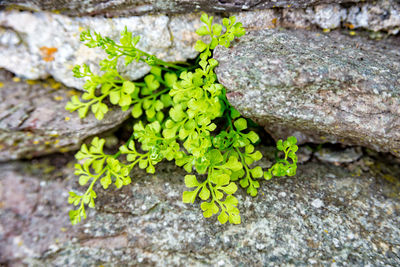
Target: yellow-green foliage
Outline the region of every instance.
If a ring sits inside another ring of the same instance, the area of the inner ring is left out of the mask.
[[[130,172],[136,166],[150,173],[155,173],[155,165],[163,160],[173,161],[187,171],[184,181],[190,191],[183,192],[183,202],[192,203],[200,197],[204,218],[218,213],[218,220],[223,224],[227,222],[239,224],[241,220],[238,208],[238,201],[234,194],[237,190],[237,182],[252,196],[256,196],[260,178],[270,179],[274,176],[293,176],[296,172],[296,139],[292,137],[277,143],[278,150],[283,151],[283,158],[266,171],[253,164],[262,158],[262,154],[252,145],[259,141],[259,136],[253,131],[248,130],[247,120],[240,115],[227,101],[225,88],[218,81],[213,69],[219,64],[212,56],[213,49],[220,44],[228,48],[234,38],[246,34],[242,24],[235,21],[235,17],[224,18],[222,24],[213,24],[213,17],[203,14],[200,20],[205,24],[196,31],[198,35],[210,35],[210,43],[199,40],[194,48],[200,53],[197,65],[188,67],[165,62],[136,48],[140,38],[124,29],[118,43],[95,32],[88,31],[82,32],[81,39],[88,47],[102,47],[109,56],[100,62],[103,75],[95,75],[86,65],[74,67],[74,76],[81,78],[86,77],[85,92],[80,99],[75,95],[67,105],[66,110],[77,111],[81,117],[85,117],[90,109],[100,121],[107,114],[108,106],[103,102],[107,99],[114,105],[118,105],[124,110],[130,109],[133,117],[139,119],[133,126],[133,136],[113,155],[108,155],[103,152],[104,140],[95,137],[89,146],[84,144],[76,155],[76,159],[84,163],[76,165],[75,174],[79,176],[79,183],[83,186],[88,185],[86,192],[80,195],[70,191],[69,202],[78,208],[69,212],[71,221],[74,225],[86,217],[85,206],[94,207],[96,196],[93,187],[98,180],[105,190],[112,184],[118,188],[131,183]],[[144,78],[144,83],[125,80],[118,72],[116,67],[119,58],[123,58],[127,66],[134,61],[145,62],[151,66],[151,73]]]

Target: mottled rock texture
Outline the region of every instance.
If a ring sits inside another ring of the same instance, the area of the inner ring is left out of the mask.
[[[283,138],[289,135],[295,135],[301,143],[308,142],[340,142],[346,144],[355,144],[369,147],[379,151],[388,151],[400,157],[400,38],[395,38],[380,42],[374,42],[360,37],[354,38],[336,33],[326,35],[307,31],[265,30],[252,32],[244,37],[230,49],[217,48],[214,55],[220,64],[217,70],[218,79],[228,90],[227,96],[231,104],[237,108],[243,115],[253,119],[263,126],[276,138]]]
[[[285,27],[308,28],[314,25],[324,29],[334,29],[342,26],[351,30],[356,29],[365,29],[371,31],[386,31],[392,34],[397,34],[400,29],[400,2],[395,0],[379,0],[381,1],[368,2],[364,2],[352,5],[328,4],[330,5],[320,5],[303,9],[284,9],[282,12],[281,25]]]
[[[199,37],[194,32],[200,25],[199,14],[171,15],[150,15],[108,19],[101,16],[93,17],[69,17],[53,13],[39,12],[35,13],[12,11],[0,11],[0,67],[5,68],[19,76],[30,79],[41,79],[51,76],[65,85],[81,89],[85,81],[71,77],[71,70],[74,65],[86,63],[91,66],[93,70],[98,71],[98,62],[106,55],[99,49],[89,49],[79,41],[79,35],[81,31],[88,28],[99,32],[114,39],[118,39],[119,33],[125,26],[136,35],[142,36],[138,47],[166,61],[176,62],[194,58],[197,54],[193,48]],[[350,3],[346,5],[337,3],[321,4],[333,1],[277,1],[284,7],[294,5],[289,8],[276,8],[237,13],[238,21],[242,22],[247,30],[285,27],[290,28],[314,28],[333,29],[343,27],[351,30],[358,29],[365,29],[369,31],[380,31],[395,34],[400,30],[400,3],[393,0],[383,0],[375,2]],[[127,68],[120,64],[120,73],[128,79],[139,79],[149,71],[149,67],[141,63],[134,63]],[[112,11],[112,5],[130,5],[125,2],[115,1],[103,1],[96,3],[103,6],[104,10]],[[93,2],[75,1],[77,2],[64,1],[64,5],[97,5]],[[262,2],[258,1],[257,8],[268,7],[272,2]],[[175,2],[162,2],[171,9]],[[221,5],[236,5],[222,0]],[[44,6],[50,5],[52,1],[44,1]],[[242,7],[246,2],[234,2]],[[205,0],[200,8],[206,10]],[[191,1],[186,1],[188,5],[195,4]]]
[[[105,0],[84,1],[78,0],[67,1],[63,0],[35,0],[31,1],[25,0],[3,0],[0,5],[7,6],[21,7],[37,11],[42,10],[51,11],[55,11],[70,15],[97,15],[102,14],[110,16],[116,16],[139,15],[151,13],[188,13],[196,11],[217,12],[233,12],[257,9],[290,7],[299,8],[304,8],[310,6],[319,4],[336,3],[362,2],[364,0],[270,0],[179,0],[133,0],[127,1]]]
[[[65,105],[72,95],[80,93],[79,92],[61,85],[53,80],[45,81],[13,81],[10,73],[2,71],[0,75],[0,161],[21,158],[28,158],[60,151],[66,151],[78,148],[81,142],[86,138],[90,136],[102,133],[115,127],[122,123],[130,114],[129,112],[123,112],[118,108],[110,111],[103,120],[99,121],[95,118],[93,114],[89,114],[86,118],[80,119],[77,112],[71,113],[65,110]]]
[[[400,262],[400,215],[399,182],[392,183],[366,172],[356,177],[344,168],[327,164],[310,162],[300,166],[296,177],[275,179],[262,183],[258,198],[252,198],[239,190],[239,205],[242,215],[242,225],[220,225],[215,218],[203,219],[198,202],[193,205],[182,204],[181,195],[185,188],[183,181],[185,172],[168,163],[158,165],[156,175],[148,175],[141,171],[132,172],[133,184],[118,190],[110,187],[107,191],[97,188],[97,208],[89,212],[89,219],[74,227],[69,224],[67,213],[70,207],[67,203],[68,191],[72,188],[81,190],[69,161],[73,157],[63,156],[21,163],[17,162],[0,165],[0,240],[0,264],[38,266],[247,266],[295,265],[300,266],[320,265],[357,266],[398,266]],[[266,160],[262,164],[271,164]]]
[[[169,17],[162,15],[108,19],[101,17],[89,17],[75,18],[49,13],[42,12],[36,13],[12,11],[8,12],[2,11],[0,15],[0,66],[22,77],[30,79],[40,79],[50,76],[66,85],[80,89],[82,88],[84,81],[73,77],[71,70],[74,65],[86,63],[95,71],[99,70],[98,62],[107,56],[101,49],[88,48],[81,43],[79,36],[81,31],[88,29],[96,31],[115,40],[119,40],[119,33],[127,26],[128,30],[141,37],[138,48],[155,55],[164,61],[177,62],[185,61],[190,58],[194,58],[197,54],[193,47],[199,37],[194,33],[196,28],[200,26],[199,15],[186,15],[183,21],[180,16]],[[150,69],[147,64],[134,62],[128,67],[120,66],[120,71],[123,76],[129,79],[138,79],[147,73]]]
[[[328,30],[340,28],[346,29],[357,34],[357,30],[365,30],[370,31],[371,38],[382,38],[386,33],[393,34],[397,34],[400,29],[400,2],[393,0],[383,0],[372,2],[364,2],[353,4],[344,5],[336,4],[318,5],[305,8],[293,8],[275,9],[257,10],[246,12],[241,12],[236,14],[238,21],[243,22],[244,27],[248,30],[259,30],[280,27],[302,29],[321,29]]]

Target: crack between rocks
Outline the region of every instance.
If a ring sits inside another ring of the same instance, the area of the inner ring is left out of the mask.
[[[124,230],[118,233],[111,235],[104,236],[100,236],[96,237],[97,236],[83,238],[79,239],[78,238],[77,245],[78,243],[80,244],[88,241],[97,240],[106,240],[111,238],[115,238],[123,236],[127,237],[127,233],[124,228]]]
[[[97,211],[102,213],[116,215],[114,214],[128,215],[132,217],[138,217],[146,215],[150,213],[160,205],[160,202],[158,202],[156,203],[145,211],[145,212],[141,214],[130,212],[132,211],[124,211],[118,210],[114,211],[110,210],[107,210],[103,208],[99,208]]]
[[[170,43],[169,48],[171,49],[175,47],[174,38],[174,36],[172,31],[170,25],[172,21],[172,20],[171,16],[167,16],[168,20],[167,24],[167,28],[169,35]]]
[[[337,110],[341,111],[345,113],[350,114],[359,118],[364,118],[368,116],[374,116],[378,115],[391,114],[391,112],[389,111],[385,111],[374,113],[363,113],[363,115],[356,114],[352,112],[348,111],[345,110],[339,107],[333,106],[331,107]]]
[[[118,210],[114,211],[105,209],[103,208],[99,208],[97,211],[102,213],[115,215],[118,214],[124,215],[128,215],[132,217],[137,217],[141,215],[137,214],[136,214],[132,212],[128,211],[122,211]]]

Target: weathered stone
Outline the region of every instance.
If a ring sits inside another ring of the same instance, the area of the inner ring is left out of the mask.
[[[126,27],[135,34],[141,36],[138,48],[155,55],[163,60],[173,62],[181,62],[194,57],[198,54],[193,47],[198,38],[194,32],[200,25],[199,16],[187,15],[183,20],[181,16],[168,17],[163,15],[109,19],[98,17],[71,18],[66,16],[41,12],[42,13],[19,12],[13,11],[9,12],[3,11],[0,15],[0,27],[5,27],[0,32],[0,66],[22,77],[30,79],[41,79],[50,76],[68,86],[81,89],[85,81],[73,77],[71,70],[75,64],[88,64],[95,72],[99,70],[98,62],[107,56],[99,47],[95,49],[84,46],[79,39],[80,32],[88,28],[101,33],[114,39],[119,39],[119,33]],[[134,62],[127,67],[121,64],[121,75],[132,80],[140,78],[148,72],[150,68],[146,64]]]
[[[19,76],[30,79],[44,78],[51,76],[65,84],[80,89],[85,80],[72,78],[71,69],[75,64],[87,63],[97,72],[99,60],[106,56],[100,49],[89,49],[79,41],[79,35],[82,30],[88,28],[98,31],[114,39],[118,39],[119,32],[126,26],[136,34],[143,37],[138,47],[167,61],[183,61],[193,58],[197,55],[193,47],[199,37],[194,32],[200,23],[198,14],[188,14],[168,17],[164,15],[107,19],[103,17],[87,17],[73,18],[52,13],[41,12],[37,13],[10,11],[0,11],[0,58],[0,66],[9,70]],[[279,1],[275,4],[284,8],[291,4],[291,8],[259,10],[235,14],[248,30],[282,27],[308,28],[314,26],[326,29],[334,29],[343,26],[353,29],[361,28],[373,31],[386,31],[392,34],[396,34],[400,28],[400,4],[394,0],[383,0],[375,3],[363,2],[349,5],[329,4],[333,1]],[[120,64],[122,75],[130,79],[137,79],[149,72],[149,67],[142,63],[134,63],[127,68]],[[255,5],[238,1],[233,6],[253,6],[259,8],[270,7],[271,1],[259,2]],[[104,10],[114,10],[113,6],[121,3],[112,1],[106,3],[102,2],[92,5],[103,5]],[[62,2],[66,5],[76,6],[81,4],[87,7],[85,2]],[[166,6],[173,7],[176,2],[162,3]],[[205,0],[200,6],[212,6]],[[46,2],[42,5],[49,7],[53,2]],[[60,4],[56,7],[67,11]],[[316,4],[305,9],[298,8]],[[232,6],[229,2],[220,5]],[[196,4],[189,1],[187,5]],[[40,1],[35,3],[40,6]]]
[[[369,41],[360,37],[353,38],[339,33],[333,33],[326,35],[307,31],[266,30],[252,32],[245,36],[230,49],[218,47],[213,55],[220,63],[216,71],[220,82],[228,89],[227,98],[243,115],[253,119],[263,126],[276,138],[283,138],[294,134],[301,143],[308,142],[338,142],[366,146],[379,151],[388,151],[400,157],[400,38],[394,38],[379,42]]]
[[[90,136],[104,132],[119,125],[129,116],[129,112],[122,112],[119,108],[113,109],[105,116],[103,120],[99,121],[90,113],[85,119],[80,119],[77,112],[71,113],[65,110],[66,102],[70,99],[72,95],[80,93],[74,90],[64,87],[59,83],[52,80],[40,82],[38,81],[29,81],[13,82],[3,71],[0,77],[0,161],[5,161],[10,159],[25,158],[46,154],[58,151],[66,151],[77,148],[84,139]]]
[[[211,0],[134,0],[128,1],[102,0],[86,1],[74,0],[70,1],[58,0],[38,0],[34,1],[20,0],[3,0],[0,4],[0,6],[9,6],[20,7],[36,11],[52,11],[59,12],[70,15],[99,15],[104,14],[108,16],[117,16],[140,15],[152,13],[188,13],[197,11],[216,12],[234,12],[258,9],[290,7],[295,8],[304,8],[310,6],[320,4],[337,3],[361,2],[365,0],[270,0]]]
[[[381,0],[381,1],[361,3],[347,6],[336,4],[320,5],[303,9],[283,9],[281,17],[279,15],[278,25],[285,27],[296,28],[308,28],[315,25],[323,29],[335,29],[343,26],[349,29],[365,29],[371,31],[385,31],[391,34],[397,34],[400,29],[400,2],[393,0]]]
[[[23,163],[17,162],[0,165],[0,238],[0,263],[12,265],[47,266],[91,266],[95,265],[136,266],[252,266],[287,265],[306,266],[314,264],[328,265],[336,262],[345,265],[398,266],[400,262],[400,216],[400,186],[374,176],[367,172],[354,177],[345,169],[333,165],[309,163],[299,166],[298,173],[295,177],[274,179],[268,182],[262,182],[259,194],[255,199],[247,195],[240,189],[238,195],[242,219],[242,225],[220,225],[215,218],[204,219],[198,202],[193,205],[181,204],[181,194],[186,189],[183,183],[185,172],[169,163],[159,164],[155,175],[146,174],[135,169],[131,176],[135,178],[133,184],[116,191],[112,186],[106,191],[97,186],[96,210],[89,210],[88,220],[74,227],[69,224],[67,211],[71,208],[67,202],[68,192],[72,187],[81,190],[69,161],[74,159],[63,156]],[[54,171],[45,171],[49,166],[59,166]],[[269,165],[268,161],[264,160],[262,164]]]
[[[360,148],[354,148],[351,147],[343,149],[338,149],[324,148],[320,149],[316,152],[314,154],[319,160],[332,163],[349,163],[354,162],[359,159],[362,155],[362,152]]]
[[[387,31],[393,34],[397,34],[400,30],[400,2],[393,0],[382,0],[375,3],[368,3],[361,5],[356,5],[349,8],[347,12],[348,13],[345,22],[351,25],[355,28],[362,28],[374,31],[380,31],[382,30]]]

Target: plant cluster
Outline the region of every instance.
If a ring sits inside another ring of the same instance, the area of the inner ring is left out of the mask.
[[[89,30],[82,32],[81,39],[88,47],[101,47],[109,56],[100,62],[102,74],[94,74],[87,65],[77,66],[73,69],[75,77],[87,79],[81,99],[74,96],[65,108],[70,111],[77,111],[82,119],[91,111],[99,121],[105,116],[109,109],[107,103],[118,106],[123,110],[130,110],[133,118],[139,119],[133,126],[133,134],[116,154],[108,155],[103,152],[104,139],[94,138],[89,145],[83,144],[75,158],[80,162],[75,165],[75,174],[79,176],[79,183],[83,186],[88,185],[87,190],[82,194],[70,192],[69,202],[77,207],[69,213],[71,223],[76,224],[86,217],[85,206],[94,207],[96,196],[94,186],[98,181],[106,190],[112,183],[118,188],[131,183],[130,172],[136,166],[150,173],[155,173],[155,165],[163,160],[173,161],[187,171],[184,181],[189,190],[184,192],[182,198],[184,203],[194,203],[199,197],[204,217],[210,217],[218,213],[218,221],[223,224],[228,222],[238,225],[241,221],[237,199],[234,195],[240,185],[252,196],[256,196],[260,177],[268,180],[275,176],[293,176],[296,172],[296,140],[293,136],[276,144],[282,155],[272,167],[265,171],[254,163],[262,159],[262,154],[253,147],[259,140],[259,136],[248,128],[248,121],[227,101],[225,88],[218,83],[214,70],[218,63],[211,55],[217,45],[228,47],[235,38],[246,34],[242,24],[237,22],[235,17],[224,18],[222,24],[213,24],[213,17],[203,14],[200,19],[205,25],[195,31],[201,36],[209,36],[209,43],[198,40],[194,48],[200,53],[195,68],[165,62],[137,48],[140,36],[134,36],[125,28],[118,42]],[[117,72],[117,63],[123,59],[127,66],[134,61],[148,63],[151,67],[151,71],[142,82],[128,81]]]

